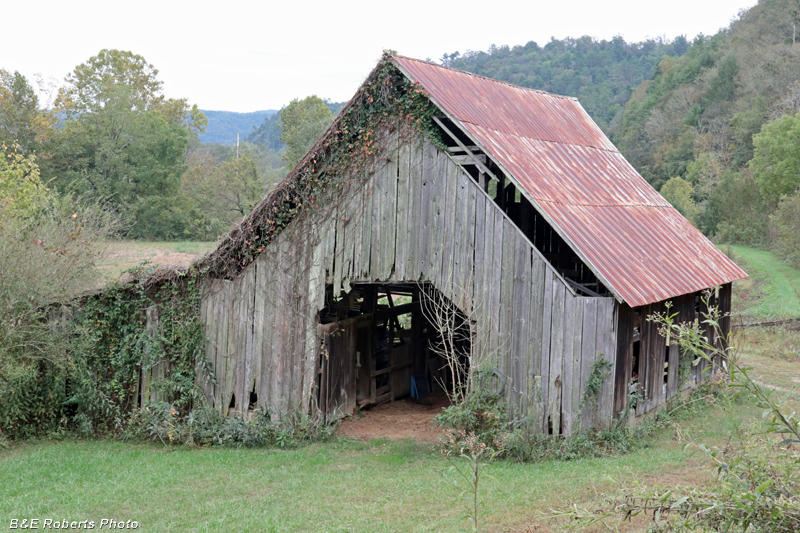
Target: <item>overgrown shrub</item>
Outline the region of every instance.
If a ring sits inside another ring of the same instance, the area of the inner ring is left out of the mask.
[[[68,351],[69,328],[63,317],[69,310],[61,307],[95,286],[97,274],[93,264],[104,252],[102,242],[119,227],[116,217],[101,205],[84,203],[73,197],[55,195],[42,185],[34,156],[22,156],[14,149],[3,147],[0,151],[0,283],[0,435],[5,433],[7,438],[18,438],[55,430],[62,425],[72,408],[66,390],[75,362]]]
[[[476,440],[480,443],[497,451],[501,447],[508,431],[508,405],[502,396],[487,386],[487,379],[491,377],[492,369],[475,369],[474,386],[464,393],[461,401],[443,409],[442,413],[436,416],[436,422],[441,426],[451,431],[446,439],[450,439],[459,434],[465,439]]]
[[[628,402],[628,409],[607,429],[592,429],[576,432],[569,436],[543,434],[531,432],[526,426],[527,420],[508,421],[508,404],[503,398],[486,387],[478,386],[459,403],[445,408],[435,421],[447,430],[437,444],[441,451],[459,454],[468,443],[477,443],[492,450],[492,457],[509,459],[524,462],[536,462],[549,459],[564,460],[573,460],[590,457],[601,457],[627,453],[648,445],[648,439],[656,432],[679,420],[695,415],[718,401],[725,389],[719,381],[706,380],[686,394],[672,397],[662,409],[645,415],[634,425],[628,425],[629,413],[635,411],[638,394],[634,388]],[[476,383],[485,382],[485,372],[479,374]],[[598,369],[602,370],[605,366],[598,363]],[[587,398],[592,394],[587,390]]]

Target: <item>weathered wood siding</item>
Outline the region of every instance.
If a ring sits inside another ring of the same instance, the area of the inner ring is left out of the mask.
[[[640,415],[656,408],[680,392],[706,378],[710,371],[708,363],[702,359],[695,365],[685,355],[682,361],[675,338],[668,340],[659,333],[659,326],[647,319],[652,315],[668,313],[675,315],[673,320],[680,323],[704,320],[703,314],[708,312],[707,306],[697,300],[701,298],[693,293],[669,299],[671,305],[669,309],[664,301],[633,309],[625,304],[617,304],[617,358],[614,382],[614,417],[618,416],[627,407],[633,375],[634,314],[639,313],[640,319],[638,375],[634,378],[641,397],[637,404],[636,414]],[[722,317],[720,321],[722,338],[712,338],[715,333],[709,325],[704,331],[709,340],[722,346],[730,333],[731,283],[721,287],[711,295],[710,306],[717,306]],[[670,353],[667,358],[667,345]]]
[[[506,392],[512,417],[524,420],[532,432],[571,432],[580,428],[606,425],[613,415],[614,377],[607,378],[596,406],[580,401],[593,364],[601,356],[616,366],[615,308],[613,299],[576,296],[518,228],[449,156],[429,143],[396,143],[388,149],[385,163],[359,178],[349,190],[338,191],[319,211],[290,224],[242,274],[233,281],[209,280],[202,302],[202,319],[206,329],[206,354],[217,375],[217,385],[203,384],[208,401],[224,413],[232,402],[237,413],[245,411],[250,390],[256,391],[258,402],[278,411],[313,410],[322,334],[318,328],[317,312],[323,308],[325,283],[332,283],[334,296],[348,291],[351,283],[388,282],[430,282],[465,313],[471,314],[477,325],[477,357],[494,359],[507,378]],[[326,402],[337,395],[326,391]]]

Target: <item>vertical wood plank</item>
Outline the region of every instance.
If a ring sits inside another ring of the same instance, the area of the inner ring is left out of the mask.
[[[431,180],[436,178],[437,164],[436,147],[426,140],[423,147],[422,179],[419,212],[420,217],[417,236],[419,240],[417,249],[418,271],[423,278],[428,278],[431,267],[430,260],[431,245],[429,237],[431,233],[430,207],[432,199],[437,195],[438,191],[432,191]]]
[[[253,322],[253,338],[252,342],[253,362],[253,373],[254,387],[258,400],[258,406],[264,405],[261,395],[262,366],[264,359],[263,342],[264,344],[264,331],[268,325],[265,322],[265,295],[266,289],[265,284],[264,267],[266,254],[261,254],[251,267],[254,268]]]
[[[492,283],[489,287],[490,305],[490,315],[492,318],[492,325],[490,333],[490,343],[492,356],[501,359],[504,352],[503,348],[507,341],[507,332],[500,329],[499,318],[502,312],[500,303],[501,299],[501,283],[503,272],[503,241],[505,237],[504,217],[498,209],[493,209],[494,240],[492,242],[492,270],[493,278]]]
[[[408,142],[402,142],[398,152],[398,160],[399,170],[397,188],[397,217],[396,256],[395,263],[396,279],[400,281],[406,281],[405,269],[406,271],[407,251],[409,242],[412,238],[407,229],[408,220],[410,215],[408,207],[409,179],[410,166],[409,159],[410,147]]]
[[[615,355],[616,341],[614,317],[614,300],[610,298],[598,298],[598,309],[597,337],[602,343],[602,350],[598,350],[605,360],[611,364],[610,368],[604,371],[606,375],[598,399],[598,409],[599,419],[596,426],[604,429],[609,427],[613,417],[614,399],[614,379],[617,361]]]
[[[514,285],[512,289],[512,307],[514,334],[512,341],[512,349],[511,382],[508,386],[512,388],[514,404],[518,418],[524,416],[529,395],[527,373],[527,348],[530,344],[531,331],[529,319],[530,311],[531,255],[531,251],[527,242],[521,234],[517,233],[515,237],[515,250]]]
[[[571,434],[573,430],[573,403],[574,377],[573,368],[574,364],[573,353],[573,343],[575,335],[575,309],[580,305],[579,298],[566,291],[565,294],[564,327],[564,338],[563,349],[561,357],[563,366],[562,371],[562,421],[563,433],[567,435]]]
[[[572,361],[571,367],[572,367],[570,399],[571,423],[571,431],[574,433],[580,430],[581,422],[581,405],[582,391],[581,381],[584,320],[585,298],[576,296],[574,299],[574,306],[572,319],[574,324],[573,329],[572,350],[572,354],[566,354],[565,357],[571,357]]]
[[[399,165],[398,161],[399,153],[397,148],[396,137],[394,137],[391,144],[392,148],[385,169],[384,177],[385,181],[384,194],[384,206],[382,217],[384,229],[381,243],[382,249],[382,267],[379,273],[381,279],[386,280],[391,278],[394,270],[397,235],[397,198]]]
[[[553,281],[554,277],[552,269],[547,266],[545,270],[543,305],[542,334],[541,341],[542,350],[541,357],[541,376],[540,380],[542,392],[542,409],[541,432],[547,435],[549,428],[550,382],[550,363],[551,341],[553,306]]]
[[[580,398],[583,399],[585,389],[591,369],[591,367],[596,357],[597,306],[597,298],[584,298],[582,342],[579,389],[580,393]],[[581,413],[581,430],[585,430],[591,428],[594,409],[592,404],[584,404]],[[573,373],[577,373],[577,368],[573,368]]]
[[[447,157],[442,153],[440,165],[440,175],[446,176],[446,183],[443,196],[443,225],[441,258],[442,270],[441,278],[443,286],[449,287],[450,296],[451,300],[456,301],[453,297],[454,289],[454,276],[453,278],[455,226],[458,195],[458,184],[457,175],[454,168],[449,165],[443,160]]]
[[[367,180],[365,185],[363,199],[362,214],[361,218],[362,222],[362,238],[360,256],[360,279],[367,279],[370,272],[372,261],[371,257],[372,245],[372,226],[373,222],[372,217],[373,205],[373,201],[375,193],[374,188],[374,175]]]
[[[424,165],[423,148],[423,142],[414,143],[411,156],[409,176],[409,210],[408,233],[412,238],[409,244],[409,252],[408,263],[406,267],[406,275],[409,280],[419,280],[421,276],[422,259],[420,254],[421,238],[424,228],[421,214],[426,210],[422,196],[425,182],[423,174]]]
[[[553,289],[552,325],[550,357],[549,396],[548,414],[553,434],[561,434],[562,379],[565,326],[564,328],[566,288],[560,280],[554,279],[552,283]]]
[[[532,254],[531,286],[528,292],[530,296],[530,340],[528,341],[527,360],[528,398],[528,411],[526,417],[526,424],[528,431],[541,432],[541,422],[543,418],[541,374],[542,370],[542,345],[544,310],[544,301],[545,265],[536,254]]]
[[[632,338],[633,334],[633,313],[631,307],[624,303],[617,303],[617,348],[615,378],[614,417],[627,416],[629,387],[633,366]]]

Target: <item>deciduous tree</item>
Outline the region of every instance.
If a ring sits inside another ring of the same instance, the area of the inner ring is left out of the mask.
[[[750,166],[759,185],[762,196],[766,202],[774,208],[782,197],[792,195],[800,184],[800,113],[793,116],[789,115],[764,125],[760,133],[753,137],[754,155],[750,162]]]
[[[140,56],[127,51],[103,50],[69,74],[56,100],[56,107],[64,115],[64,127],[59,131],[52,172],[56,185],[62,190],[73,189],[93,197],[109,201],[132,222],[131,235],[135,237],[160,238],[180,237],[185,216],[176,197],[180,189],[180,178],[186,167],[184,160],[190,136],[205,128],[205,117],[194,107],[190,109],[185,99],[167,99],[161,94],[162,84],[157,77],[158,71]]]
[[[302,100],[295,99],[287,106],[281,110],[279,126],[281,133],[281,139],[287,146],[287,150],[282,158],[290,169],[303,157],[320,135],[332,121],[334,116],[325,102],[315,95],[311,95]]]

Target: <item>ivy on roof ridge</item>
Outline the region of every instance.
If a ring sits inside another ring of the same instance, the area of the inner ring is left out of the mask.
[[[277,187],[267,195],[258,207],[230,232],[214,253],[201,260],[200,266],[208,266],[212,275],[232,279],[245,268],[293,221],[305,210],[321,208],[324,193],[332,186],[343,188],[352,185],[356,176],[360,176],[370,163],[377,160],[385,148],[379,141],[379,130],[397,131],[401,139],[426,138],[441,149],[444,145],[432,117],[438,113],[438,109],[418,82],[410,80],[394,64],[395,52],[386,50],[376,67],[352,99],[308,153]]]

